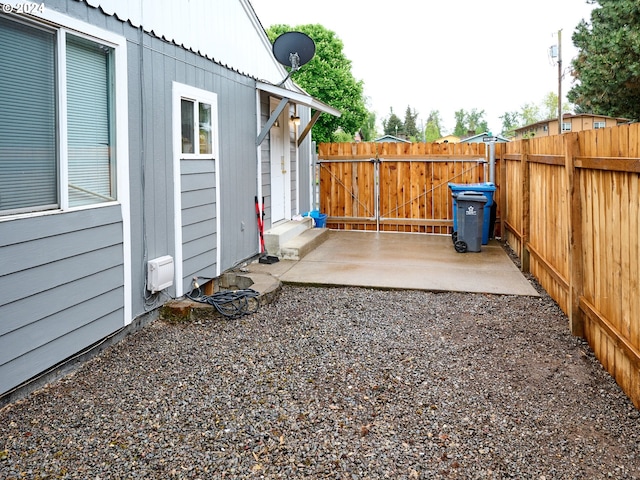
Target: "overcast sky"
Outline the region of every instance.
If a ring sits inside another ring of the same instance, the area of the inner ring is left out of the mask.
[[[430,110],[439,110],[446,133],[450,133],[455,125],[454,112],[461,109],[468,111],[474,108],[485,111],[485,118],[494,134],[500,132],[502,125],[499,117],[508,111],[518,111],[526,103],[540,104],[547,93],[558,91],[558,68],[549,57],[549,48],[558,43],[558,30],[562,30],[562,58],[564,67],[570,67],[570,61],[577,53],[571,41],[572,34],[581,19],[589,20],[592,7],[583,0],[484,0],[397,0],[381,3],[351,0],[250,0],[265,29],[274,24],[300,25],[319,24],[334,32],[344,42],[344,54],[352,63],[352,72],[355,78],[364,82],[364,93],[369,99],[369,109],[376,112],[379,126],[391,109],[403,120],[407,106],[418,111],[419,121],[425,122]],[[571,76],[566,74],[562,89],[563,97],[571,86]]]

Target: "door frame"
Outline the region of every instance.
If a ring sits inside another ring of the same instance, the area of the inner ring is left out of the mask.
[[[289,108],[285,108],[278,117],[271,129],[270,135],[269,154],[270,155],[269,162],[270,167],[269,176],[270,180],[271,220],[272,225],[291,218],[291,156],[289,139],[290,135],[289,122],[286,115],[289,113]],[[273,206],[276,193],[281,194],[284,201],[284,206],[281,217],[276,218]],[[275,188],[276,183],[273,174],[274,170],[284,170],[282,186],[284,192],[277,192]],[[270,96],[270,110],[274,112],[281,100]],[[273,131],[280,133],[281,139],[281,143],[277,146],[277,140],[274,141]],[[280,147],[279,149],[273,148],[276,146]]]

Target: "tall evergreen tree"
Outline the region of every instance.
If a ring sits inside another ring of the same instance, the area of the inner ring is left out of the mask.
[[[408,105],[405,113],[404,130],[405,135],[409,138],[416,140],[420,134],[417,127],[416,122],[418,114],[416,111],[414,111]]]
[[[569,101],[577,105],[577,111],[635,119],[640,119],[640,2],[636,0],[589,0],[599,5],[592,11],[590,23],[582,19],[572,36],[573,43],[579,50],[578,56],[572,62],[574,76],[577,82],[567,95]]]
[[[404,135],[404,125],[400,118],[394,113],[391,107],[389,117],[383,121],[383,130],[385,135],[394,135],[392,136]]]

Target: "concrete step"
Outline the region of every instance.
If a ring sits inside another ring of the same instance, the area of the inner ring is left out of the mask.
[[[280,253],[282,246],[294,238],[306,231],[313,228],[313,219],[309,217],[305,217],[298,221],[294,220],[283,222],[264,232],[265,247],[268,254],[280,257]]]
[[[291,239],[280,247],[280,257],[284,260],[299,260],[322,243],[328,238],[329,230],[325,228],[312,228],[305,231],[299,235]]]

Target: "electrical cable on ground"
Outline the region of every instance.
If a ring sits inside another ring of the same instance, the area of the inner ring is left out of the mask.
[[[246,289],[230,291],[223,291],[217,292],[212,295],[204,295],[200,287],[196,286],[197,287],[185,296],[190,299],[197,302],[209,304],[215,307],[217,311],[227,318],[234,319],[257,312],[260,303],[258,297],[260,293],[252,289]]]

